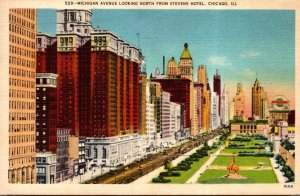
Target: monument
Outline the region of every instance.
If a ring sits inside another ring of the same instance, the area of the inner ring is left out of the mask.
[[[246,179],[246,177],[241,176],[239,173],[239,168],[235,163],[235,156],[232,156],[232,162],[227,168],[227,172],[228,172],[226,176],[225,177],[225,178],[238,179]]]

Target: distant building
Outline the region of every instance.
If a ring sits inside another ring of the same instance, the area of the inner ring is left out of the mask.
[[[154,115],[156,127],[156,132],[160,132],[161,130],[161,95],[162,91],[161,84],[158,82],[153,82],[151,79],[150,82],[150,87],[149,85],[150,91],[150,103],[154,105]]]
[[[212,92],[211,97],[211,129],[213,130],[217,129],[220,125],[220,120],[218,111],[218,107],[219,97],[216,92]]]
[[[269,118],[268,120],[270,125],[275,125],[280,121],[284,121],[288,122],[289,120],[290,109],[289,106],[289,102],[286,98],[285,96],[279,95],[278,95],[271,101],[271,105],[269,109]]]
[[[233,122],[232,121],[230,131],[231,129],[231,134],[236,134],[234,135],[241,134],[255,134],[268,136],[268,132],[269,133],[271,128],[267,122],[268,121],[245,121],[243,122]]]
[[[242,83],[238,83],[237,88],[237,92],[235,97],[234,98],[234,118],[242,120],[244,117],[244,109],[245,107],[244,96]]]
[[[152,78],[150,83],[155,82],[160,83],[161,89],[166,92],[170,92],[170,101],[184,106],[184,131],[190,133],[191,129],[191,116],[190,112],[192,107],[195,107],[190,104],[192,98],[191,97],[191,88],[194,88],[192,81],[188,79],[183,78],[173,79],[158,79]],[[159,129],[156,131],[160,131]]]
[[[214,93],[215,91],[219,99],[218,104],[218,113],[220,116],[221,112],[221,77],[218,73],[218,69],[217,69],[213,79],[213,83]]]
[[[211,128],[210,122],[211,116],[211,105],[210,107],[211,95],[210,86],[209,86],[207,74],[206,67],[205,65],[202,65],[198,67],[197,76],[197,82],[203,85],[202,92],[202,115],[201,113],[202,118],[201,123],[203,132],[204,131],[209,131]]]
[[[170,106],[170,93],[163,91],[162,94],[162,108],[161,106],[162,114],[162,123],[161,138],[168,138],[172,137],[172,134],[170,124],[171,120],[170,119],[171,115]]]
[[[226,84],[224,84],[223,91],[222,90],[221,106],[221,124],[224,125],[228,125],[229,123],[230,110],[229,105],[229,97]]]
[[[50,152],[41,152],[36,154],[36,162],[37,166],[36,171],[37,169],[37,183],[40,184],[52,184],[56,183],[56,155]]]
[[[261,86],[258,80],[259,79],[256,79],[253,87],[252,88],[252,117],[257,119],[266,119],[267,116],[266,115],[268,105],[267,96],[265,92],[264,93],[264,88]]]

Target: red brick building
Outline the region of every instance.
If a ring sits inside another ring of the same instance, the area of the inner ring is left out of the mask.
[[[43,34],[38,34],[38,37],[44,45],[44,50],[38,50],[38,65],[40,72],[48,72],[52,71],[58,74],[57,85],[57,94],[56,107],[52,108],[57,110],[57,128],[69,128],[71,135],[90,137],[110,137],[140,132],[140,102],[139,98],[140,90],[139,78],[140,74],[140,66],[143,57],[139,49],[129,45],[113,33],[108,31],[96,30],[92,31],[89,36],[83,36],[77,33],[59,33],[55,38],[51,38]],[[56,52],[52,49],[56,46]],[[48,53],[52,57],[48,59]]]
[[[163,79],[153,78],[150,80],[154,82],[158,82],[161,84],[162,90],[170,93],[170,101],[184,106],[184,128],[190,128],[191,126],[190,111],[190,95],[191,87],[193,87],[193,85],[191,85],[192,81],[188,79],[183,78],[169,79]]]

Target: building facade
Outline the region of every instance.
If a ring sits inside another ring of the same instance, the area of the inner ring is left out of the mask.
[[[237,86],[237,92],[235,97],[234,98],[234,118],[242,120],[244,117],[244,111],[245,105],[244,100],[244,96],[242,83],[238,83]]]
[[[36,167],[37,173],[37,183],[40,184],[52,184],[56,183],[56,156],[54,153],[48,152],[41,152],[36,154],[36,161],[37,169]]]
[[[35,83],[36,63],[36,39],[37,21],[36,10],[32,9],[10,9],[9,12],[9,131],[9,154],[8,183],[15,183],[30,184],[36,182],[36,143],[35,134],[36,130],[35,123],[36,110],[35,106],[36,102],[36,87]]]
[[[272,99],[270,108],[269,109],[269,119],[268,117],[269,124],[274,125],[275,125],[280,121],[284,121],[288,122],[289,120],[290,109],[289,106],[289,102],[286,97],[282,95],[278,95]]]
[[[229,108],[229,95],[228,93],[226,84],[224,84],[223,91],[222,91],[221,108],[221,124],[224,125],[228,125],[229,123],[229,117],[230,113]]]
[[[218,69],[217,69],[213,79],[213,83],[214,93],[215,91],[219,99],[218,104],[218,113],[221,114],[221,77],[218,73]]]
[[[57,131],[57,141],[56,160],[56,164],[57,162],[56,169],[56,182],[58,183],[66,180],[69,179],[69,138],[71,131],[70,129],[63,129],[59,128]]]
[[[36,152],[42,151],[43,152],[49,151],[55,153],[56,153],[57,131],[57,110],[56,106],[57,102],[56,99],[57,91],[56,86],[57,88],[57,74],[49,73],[37,73],[36,76]]]
[[[94,29],[91,24],[91,20],[92,14],[91,10],[70,9],[68,10],[57,10],[57,32],[56,37],[47,36],[41,33],[38,40],[41,46],[38,51],[39,61],[38,63],[42,71],[58,74],[57,85],[57,128],[65,129],[66,128],[70,129],[71,135],[89,137],[109,137],[137,133],[145,134],[145,116],[141,117],[146,108],[144,98],[141,104],[139,94],[145,91],[144,87],[140,92],[140,86],[144,86],[145,82],[145,78],[143,78],[140,84],[140,67],[143,57],[139,49],[131,45],[112,32],[103,30]],[[48,54],[54,58],[47,58]]]
[[[258,80],[257,78],[252,88],[252,116],[253,118],[262,119],[266,119],[266,109],[268,106],[266,94],[264,91],[264,89],[260,84]]]
[[[220,125],[220,119],[218,111],[219,99],[219,97],[216,92],[212,92],[211,97],[211,129],[213,130],[217,129]]]
[[[236,122],[231,123],[231,129],[230,127],[231,133],[236,135],[239,134],[249,135],[256,134],[260,135],[264,135],[267,137],[271,129],[268,123],[266,122],[268,121],[264,122],[248,121],[250,122],[240,122],[236,123]]]
[[[191,105],[190,107],[191,95],[191,87],[193,87],[193,83],[188,79],[183,78],[171,79],[159,79],[153,78],[152,77],[151,82],[156,82],[160,83],[161,89],[166,92],[170,92],[170,101],[184,106],[184,128],[186,132],[190,132],[191,126],[191,120],[190,111]]]
[[[198,67],[197,76],[197,81],[198,83],[203,85],[202,98],[202,130],[205,131],[209,131],[211,127],[210,123],[211,113],[211,108],[210,104],[211,98],[210,86],[209,86],[207,73],[205,64]]]
[[[161,133],[161,138],[168,138],[172,137],[171,126],[170,127],[171,117],[170,99],[170,93],[163,91],[162,94],[162,102],[161,100],[162,105],[161,110],[162,110],[161,115],[162,113],[161,119],[162,117],[162,129],[160,135]]]
[[[144,156],[143,152],[146,147],[141,145],[141,136],[136,133],[135,134],[105,138],[89,137],[86,138],[85,148],[86,150],[86,157],[89,163],[88,165],[96,164],[98,166],[104,165],[109,166],[116,166],[121,164],[126,165]]]

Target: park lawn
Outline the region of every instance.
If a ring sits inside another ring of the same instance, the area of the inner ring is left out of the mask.
[[[262,149],[233,149],[227,148],[223,150],[222,149],[221,154],[235,154],[233,153],[238,154],[239,152],[243,152],[245,151],[250,152],[257,153],[261,152],[259,153],[262,153],[266,151]]]
[[[212,149],[207,151],[208,154],[213,153],[214,153],[219,149],[219,145],[218,148],[212,148]]]
[[[170,179],[172,184],[182,184],[186,182],[188,180],[193,176],[195,172],[197,172],[200,168],[209,158],[209,156],[207,156],[200,158],[201,159],[197,162],[193,162],[192,166],[191,164],[191,169],[190,169],[186,171],[177,171],[181,173],[181,176],[171,177],[165,177],[166,179]],[[177,172],[176,170],[175,172]]]
[[[269,157],[264,157],[246,156],[235,156],[235,164],[238,166],[258,166],[258,162],[264,162],[265,165],[263,166],[271,167],[271,163],[270,162]],[[227,166],[231,164],[232,160],[232,156],[218,156],[211,165]]]
[[[238,184],[249,183],[276,183],[278,182],[273,170],[240,170],[240,175],[248,178],[244,179],[229,179],[223,178],[226,174],[227,176],[227,171],[225,170],[208,169],[198,178],[198,183],[213,184],[225,184],[234,183]]]

